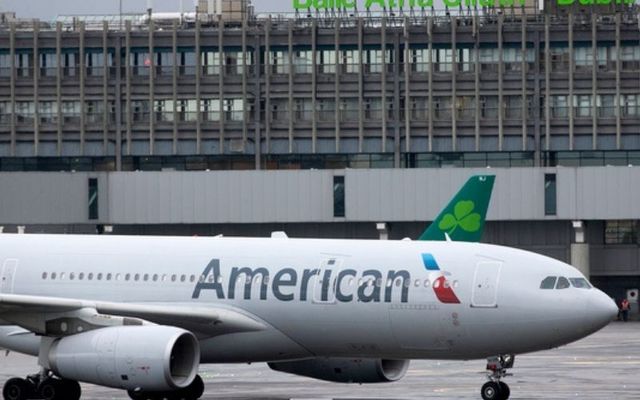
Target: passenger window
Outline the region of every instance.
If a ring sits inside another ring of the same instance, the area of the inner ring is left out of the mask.
[[[174,282],[176,282],[177,278],[177,275],[175,274],[174,273],[171,277],[171,281]]]
[[[98,273],[97,278],[98,281],[101,281],[103,276],[103,275],[102,273]]]
[[[545,278],[542,282],[539,289],[554,289],[556,283],[557,277],[552,276]]]
[[[560,277],[558,280],[556,287],[556,289],[565,289],[570,287],[570,284],[568,279],[564,277]]]
[[[143,280],[146,282],[149,280],[149,274],[144,274]]]
[[[55,272],[51,274],[51,279],[54,280],[56,279],[57,275]]]
[[[84,280],[84,273],[79,273],[78,279],[80,280]]]
[[[415,282],[415,286],[416,288],[420,286],[421,285],[421,281],[420,279],[416,279]]]
[[[112,279],[112,275],[113,274],[109,273],[106,275],[106,280],[109,281]]]
[[[130,281],[131,276],[128,272],[125,276],[125,281]]]
[[[89,281],[93,280],[93,273],[89,273],[88,276],[88,280],[91,280]]]
[[[158,281],[158,274],[154,274],[153,276],[153,280],[154,282]]]
[[[44,272],[42,275],[42,279],[45,280],[47,279],[47,272]]]
[[[571,283],[575,288],[584,289],[591,289],[592,287],[586,279],[582,278],[568,278]]]
[[[186,280],[186,275],[182,274],[184,275],[181,275],[181,282],[185,282]]]
[[[136,282],[139,281],[140,277],[140,274],[135,274],[134,279]]]
[[[191,283],[195,282],[195,275],[191,275],[190,278],[190,282],[193,282]]]
[[[75,279],[75,275],[74,273],[70,273],[70,280],[74,280]]]
[[[426,279],[424,283],[425,288],[429,288],[431,285],[430,280],[428,279]]]

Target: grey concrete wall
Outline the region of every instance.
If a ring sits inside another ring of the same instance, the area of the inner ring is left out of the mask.
[[[277,171],[267,172],[249,171],[227,172],[156,172],[108,173],[108,187],[109,199],[107,213],[109,222],[114,224],[193,223],[213,223],[314,222],[333,221],[333,171]]]
[[[88,222],[88,177],[99,177],[99,186],[104,187],[107,176],[91,173],[3,173],[0,176],[0,223],[5,224],[66,224],[82,222]],[[99,197],[99,206],[105,211],[107,191],[103,191]]]
[[[444,169],[258,171],[187,172],[59,173],[0,173],[0,224],[81,224],[95,222],[88,220],[88,178],[99,178],[99,222],[107,224],[194,224],[219,223],[380,222],[430,221],[473,173],[493,173],[497,177],[488,219],[495,221],[520,221],[630,219],[640,219],[640,167],[590,167],[577,168]],[[544,173],[557,173],[557,216],[544,216]],[[345,174],[345,194],[346,218],[333,218],[333,176]]]
[[[556,169],[521,168],[501,169],[488,169],[421,169],[399,170],[395,169],[375,170],[346,170],[346,200],[347,218],[351,220],[408,221],[418,221],[433,220],[471,175],[478,174],[496,174],[496,182],[488,215],[489,220],[532,220],[544,218],[544,171],[556,172]]]
[[[613,219],[640,219],[640,169],[636,167],[582,167],[580,168],[558,168],[558,215],[566,219],[594,219],[598,220]]]

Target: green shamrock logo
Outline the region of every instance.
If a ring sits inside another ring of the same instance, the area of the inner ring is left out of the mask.
[[[475,232],[479,230],[481,225],[481,215],[478,213],[473,213],[476,204],[472,201],[459,201],[454,208],[454,215],[450,214],[445,214],[438,226],[440,230],[445,231],[450,235],[460,226],[465,232]]]

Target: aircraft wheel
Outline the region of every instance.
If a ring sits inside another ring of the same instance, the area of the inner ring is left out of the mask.
[[[503,382],[499,382],[500,390],[502,395],[500,399],[505,400],[509,399],[510,395],[510,390],[509,386],[505,383]]]
[[[63,381],[49,378],[42,382],[39,388],[39,393],[40,397],[44,400],[67,400],[66,386]]]
[[[155,393],[138,391],[129,390],[127,393],[131,400],[160,400],[164,399],[164,396],[158,393]]]
[[[188,400],[195,400],[199,399],[203,395],[205,388],[204,383],[200,375],[197,375],[192,383],[188,388],[188,396],[185,396],[185,398],[188,397]]]
[[[80,400],[81,396],[81,389],[80,385],[77,381],[69,380],[61,380],[61,384],[63,388],[64,398],[70,400]]]
[[[5,400],[26,400],[30,391],[28,383],[23,379],[19,378],[13,378],[8,380],[5,384],[3,388],[3,396]]]
[[[502,393],[501,388],[499,384],[495,382],[487,382],[482,386],[481,393],[483,400],[502,400]]]
[[[143,393],[141,392],[137,392],[132,390],[128,390],[127,393],[130,399],[135,400],[142,400],[143,398]]]

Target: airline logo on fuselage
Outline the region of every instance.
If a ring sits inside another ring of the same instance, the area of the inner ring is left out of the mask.
[[[446,304],[460,304],[460,301],[454,291],[449,282],[444,275],[437,277],[433,284],[434,292],[439,301]],[[427,271],[441,271],[441,270],[434,256],[429,253],[423,253],[422,258],[423,264]]]
[[[252,296],[258,296],[260,300],[274,299],[286,302],[295,301],[334,302],[381,302],[390,303],[395,299],[407,304],[412,280],[410,272],[406,270],[390,270],[386,272],[375,269],[368,269],[361,272],[349,268],[336,271],[330,268],[317,268],[298,270],[291,268],[281,268],[274,273],[265,267],[231,267],[226,286],[221,276],[219,259],[212,259],[203,272],[193,291],[192,298],[199,299],[204,291],[212,291],[217,300],[236,299],[252,300]],[[432,281],[433,289],[439,301],[446,304],[461,304],[432,254],[426,253],[421,255],[422,261],[427,271],[442,273]]]
[[[355,269],[343,269],[337,272],[331,269],[303,269],[300,274],[295,268],[283,268],[273,274],[266,268],[233,267],[230,272],[226,292],[220,273],[220,259],[213,259],[208,264],[195,287],[192,298],[199,299],[203,291],[214,291],[217,299],[234,299],[239,298],[250,300],[259,281],[259,300],[266,300],[271,297],[281,301],[306,301],[327,302],[331,301],[344,302],[351,302],[355,300],[361,302],[380,302],[391,303],[395,291],[400,291],[400,303],[407,303],[408,299],[411,276],[407,270],[389,270],[384,277],[383,272],[374,269],[364,270],[361,275]],[[240,283],[242,294],[236,293],[238,281]],[[357,283],[357,290],[353,290],[353,283]],[[350,281],[352,285],[345,284]],[[349,287],[350,291],[344,288]]]

